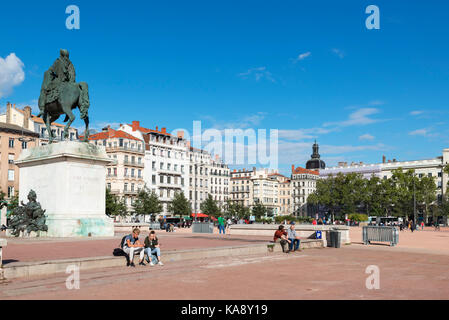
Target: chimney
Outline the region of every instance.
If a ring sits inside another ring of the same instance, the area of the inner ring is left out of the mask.
[[[11,112],[12,106],[10,102],[7,102],[6,117],[6,123],[11,123]]]
[[[396,157],[395,159],[394,157],[393,162],[397,162]]]
[[[31,117],[31,107],[29,106],[25,106],[23,110],[24,111],[24,115],[23,126],[25,129],[29,129],[29,120]]]
[[[166,129],[164,126],[161,130],[162,133],[166,133]]]
[[[190,141],[187,141],[187,148],[191,149],[190,148]],[[156,128],[157,128],[157,127],[156,126]]]
[[[382,163],[385,163],[386,161],[386,157],[384,154],[382,157]]]
[[[158,131],[158,127],[157,125],[155,131],[159,132]]]
[[[388,163],[391,163],[391,160],[388,160]]]
[[[292,174],[294,172],[295,166],[296,165],[292,165]]]
[[[133,131],[137,131],[140,126],[140,122],[138,121],[132,121],[132,129]]]
[[[178,138],[183,139],[184,137],[184,131],[178,131],[177,134]]]
[[[108,132],[110,128],[110,125],[107,126],[103,128],[102,129],[103,132]]]

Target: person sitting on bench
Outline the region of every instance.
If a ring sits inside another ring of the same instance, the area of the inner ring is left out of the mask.
[[[279,229],[275,231],[274,238],[274,242],[277,242],[279,239],[283,252],[288,253],[289,253],[289,250],[285,250],[285,245],[290,242],[287,237],[288,236],[286,231],[285,230],[283,225],[281,225],[277,228]]]
[[[295,226],[295,222],[291,222],[290,228],[288,230],[289,249],[289,251],[302,251],[300,250],[299,249],[300,244],[300,240],[299,238],[296,234]],[[293,246],[295,246],[294,250],[293,247]]]
[[[134,255],[135,253],[139,253],[140,254],[139,259],[139,265],[145,265],[143,261],[144,257],[144,246],[140,243],[139,239],[140,229],[136,228],[134,228],[132,234],[128,235],[125,239],[123,247],[123,251],[129,255],[129,265],[127,266],[135,267],[135,264],[133,262]]]
[[[147,260],[150,264],[150,266],[154,266],[156,264],[163,266],[163,264],[160,257],[161,256],[160,247],[159,243],[154,230],[152,230],[149,235],[145,239],[144,244],[145,242],[145,252],[147,255]]]

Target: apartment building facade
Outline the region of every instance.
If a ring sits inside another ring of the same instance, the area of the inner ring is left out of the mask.
[[[149,129],[141,126],[139,121],[134,121],[130,124],[121,124],[120,129],[127,133],[144,142],[145,146],[144,158],[145,168],[143,175],[144,184],[158,195],[163,207],[163,211],[159,215],[169,217],[173,215],[169,210],[169,205],[176,192],[183,192],[187,199],[189,187],[187,183],[188,179],[189,165],[187,146],[187,142],[183,137],[182,133],[176,136],[168,133],[165,127],[161,128]]]
[[[256,174],[256,167],[251,170],[245,170],[247,169],[238,170],[234,169],[230,174],[231,175],[230,182],[230,194],[229,199],[234,203],[239,204],[243,206],[250,207],[254,205],[253,194],[253,181],[252,177]]]
[[[291,190],[293,206],[293,214],[297,216],[306,217],[310,215],[310,212],[307,204],[307,200],[309,195],[315,192],[316,188],[316,183],[319,178],[319,171],[311,170],[300,167],[296,167],[292,164],[291,183]]]
[[[116,130],[106,127],[101,132],[89,136],[89,142],[96,145],[105,147],[107,154],[112,161],[106,167],[107,172],[106,179],[106,186],[110,191],[121,199],[124,199],[128,209],[132,213],[132,207],[138,193],[144,186],[144,173],[145,165],[144,161],[145,153],[145,149],[143,141],[121,130]]]
[[[13,124],[3,123],[0,122],[0,190],[5,193],[6,199],[10,200],[19,190],[19,168],[14,164],[24,149],[35,147],[39,144],[39,135],[34,132]]]

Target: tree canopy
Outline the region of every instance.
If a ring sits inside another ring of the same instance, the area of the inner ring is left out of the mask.
[[[425,176],[421,177],[417,176],[413,170],[404,171],[400,168],[392,171],[392,176],[387,179],[381,179],[373,175],[370,179],[365,179],[361,174],[353,173],[345,174],[339,173],[326,179],[318,180],[317,183],[316,191],[308,197],[308,202],[325,210],[341,219],[346,215],[362,212],[372,216],[412,216],[414,212],[414,204],[416,200],[417,210],[422,211],[426,217],[430,212],[431,206],[436,202],[436,192],[437,188],[434,177]]]
[[[179,215],[181,216],[186,215],[190,215],[191,213],[191,204],[189,200],[185,197],[183,192],[176,192],[173,199],[170,203],[167,210],[175,215]]]

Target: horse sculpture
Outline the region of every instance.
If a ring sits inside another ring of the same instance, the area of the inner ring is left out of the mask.
[[[84,81],[79,83],[64,83],[60,86],[58,99],[50,103],[45,104],[42,118],[46,126],[49,137],[49,143],[52,143],[55,137],[51,129],[51,124],[63,114],[67,115],[63,121],[68,123],[65,125],[63,137],[67,139],[69,135],[68,130],[70,126],[75,119],[75,115],[73,114],[72,110],[79,106],[80,112],[80,118],[84,120],[85,124],[84,142],[88,141],[89,130],[88,129],[89,123],[88,110],[90,105],[89,101],[88,86]]]
[[[68,122],[64,129],[63,136],[66,140],[69,135],[68,130],[75,118],[72,110],[78,107],[80,110],[80,118],[84,120],[86,128],[85,127],[84,141],[87,142],[89,134],[88,126],[89,124],[88,111],[90,104],[89,99],[88,86],[86,82],[75,83],[75,70],[69,58],[69,54],[67,50],[61,49],[60,56],[54,63],[44,74],[44,78],[39,99],[39,104],[40,112],[38,116],[42,118],[46,126],[49,137],[49,143],[52,143],[55,137],[51,129],[51,124],[58,119],[60,115],[65,114],[66,116],[64,122]]]

